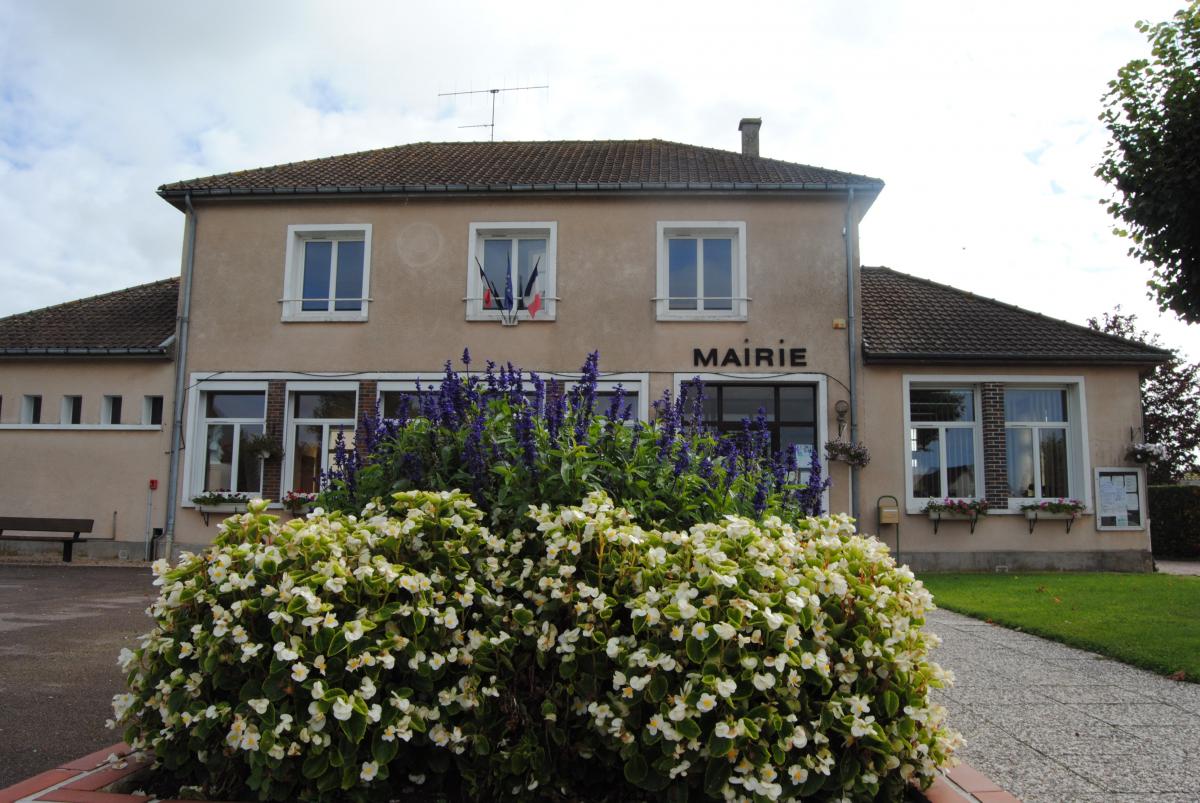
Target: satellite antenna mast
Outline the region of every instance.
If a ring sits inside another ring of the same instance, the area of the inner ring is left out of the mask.
[[[498,88],[455,92],[439,93],[437,97],[490,93],[492,97],[491,104],[491,121],[487,124],[478,124],[459,126],[459,128],[467,128],[488,127],[490,131],[489,141],[494,141],[495,115],[495,109],[496,95],[501,92],[540,89],[548,89],[549,85]]]

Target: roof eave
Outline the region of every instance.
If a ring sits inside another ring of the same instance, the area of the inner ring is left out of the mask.
[[[505,195],[648,195],[700,194],[741,195],[790,195],[860,193],[879,194],[884,186],[882,181],[853,183],[807,182],[803,183],[657,182],[625,182],[601,185],[582,182],[561,182],[553,184],[479,185],[446,184],[343,186],[257,188],[253,189],[209,188],[178,188],[158,187],[157,195],[181,210],[184,197],[190,194],[193,199],[222,200],[257,200],[285,198],[290,200],[323,199],[340,196],[367,197],[421,196],[454,197],[475,197]]]
[[[0,357],[34,357],[38,358],[57,357],[71,358],[78,357],[113,357],[162,359],[170,356],[166,348],[154,347],[112,347],[102,348],[80,347],[0,347]]]
[[[1005,364],[1044,365],[1110,365],[1136,367],[1151,367],[1171,361],[1169,356],[1153,354],[1121,356],[1117,355],[1109,356],[1066,354],[1031,355],[1026,353],[955,353],[933,352],[895,352],[873,353],[863,349],[864,364],[970,364],[993,365]]]

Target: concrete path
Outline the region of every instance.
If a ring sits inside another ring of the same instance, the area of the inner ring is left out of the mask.
[[[116,660],[121,647],[136,647],[138,636],[149,629],[151,621],[143,612],[156,595],[148,568],[118,568],[58,563],[41,565],[0,564],[0,788],[121,740],[121,733],[104,728],[104,721],[112,715],[111,696],[124,690],[124,682]]]
[[[933,659],[956,673],[955,687],[937,694],[950,712],[950,724],[962,732],[968,744],[961,758],[1028,803],[1164,801],[1168,803],[1194,803],[1200,799],[1200,685],[1174,681],[1077,649],[945,611],[935,611],[929,618],[929,628],[944,639]]]
[[[1162,560],[1156,559],[1155,564],[1157,571],[1168,574],[1183,575],[1200,576],[1200,560]]]

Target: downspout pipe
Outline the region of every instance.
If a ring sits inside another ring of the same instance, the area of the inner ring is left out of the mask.
[[[850,409],[850,442],[858,442],[858,345],[856,311],[856,295],[854,237],[852,225],[855,196],[855,187],[849,187],[848,192],[844,228],[847,292],[847,326]],[[851,494],[851,516],[857,520],[860,518],[859,489],[859,468],[852,466],[850,470]]]
[[[171,444],[166,502],[166,516],[164,530],[166,542],[166,559],[171,560],[174,550],[174,540],[178,499],[179,468],[183,441],[183,418],[190,313],[190,303],[194,266],[196,231],[196,214],[189,191],[183,198],[186,211],[185,242],[183,256],[182,283],[177,320],[177,331],[175,365],[175,386],[173,406]]]

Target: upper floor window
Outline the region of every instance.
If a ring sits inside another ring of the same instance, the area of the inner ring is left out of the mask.
[[[101,423],[107,425],[118,425],[122,423],[122,415],[123,397],[118,395],[105,395],[103,401],[101,415]]]
[[[62,397],[60,417],[60,423],[65,424],[78,425],[82,423],[82,396],[76,395],[67,395]]]
[[[469,228],[467,320],[499,320],[503,311],[513,311],[519,320],[554,320],[556,312],[556,240],[557,224],[553,222],[513,222],[509,223],[471,223]]]
[[[1010,498],[1059,498],[1072,496],[1072,424],[1066,388],[1032,388],[1010,387],[1005,389],[1005,429],[1007,456],[1007,472]]]
[[[143,399],[142,423],[145,425],[161,425],[163,417],[163,407],[164,397],[160,395],[146,395]]]
[[[20,423],[25,424],[41,424],[41,415],[42,399],[41,395],[24,395],[21,408]]]
[[[910,499],[974,498],[980,495],[980,490],[977,441],[979,432],[976,393],[973,387],[914,387],[910,387],[908,400],[909,480]]]
[[[657,287],[656,304],[658,320],[705,320],[716,319],[745,320],[747,312],[747,281],[745,265],[745,222],[658,222]]]
[[[286,321],[359,321],[367,319],[371,245],[371,224],[328,224],[324,225],[293,225],[288,228],[286,267],[282,318]]]

